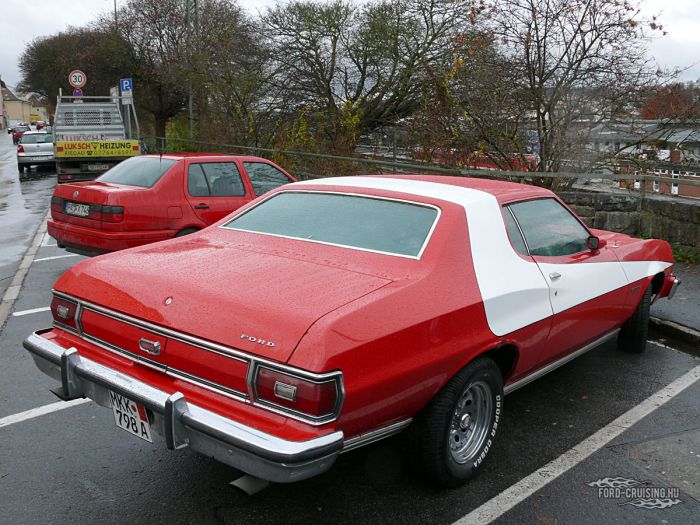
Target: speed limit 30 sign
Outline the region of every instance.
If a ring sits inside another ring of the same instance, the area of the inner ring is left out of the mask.
[[[79,70],[74,70],[70,72],[68,79],[71,86],[77,89],[81,88],[85,86],[87,80],[87,76],[83,71]]]

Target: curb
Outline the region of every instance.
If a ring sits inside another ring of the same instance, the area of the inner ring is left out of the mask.
[[[42,240],[47,230],[47,224],[46,220],[50,214],[47,213],[42,222],[38,225],[33,239],[26,251],[10,284],[7,288],[0,304],[0,329],[3,328],[15,301],[19,295],[23,281],[26,276],[40,246]]]
[[[658,318],[659,317],[650,317],[649,320],[650,324],[660,331],[670,336],[692,344],[700,345],[700,331],[694,329],[674,322]]]

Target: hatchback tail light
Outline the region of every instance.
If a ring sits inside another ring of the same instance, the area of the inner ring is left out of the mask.
[[[20,153],[24,153],[24,149],[22,145],[18,145],[17,148],[17,152]]]
[[[273,408],[299,416],[314,423],[319,424],[334,420],[338,415],[342,401],[342,376],[339,372],[321,375],[309,375],[279,370],[267,365],[257,365],[253,381],[254,401],[269,408]]]
[[[51,304],[51,310],[55,324],[72,329],[73,331],[77,331],[77,312],[78,306],[76,302],[54,295]]]

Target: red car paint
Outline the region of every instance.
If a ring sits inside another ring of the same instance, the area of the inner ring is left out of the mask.
[[[30,126],[20,125],[13,127],[12,135],[13,143],[14,144],[18,144],[21,138],[26,131],[30,131],[31,130]]]
[[[576,266],[657,261],[665,268],[560,312],[501,335],[494,334],[483,299],[486,283],[480,280],[471,255],[487,247],[472,244],[477,227],[472,216],[465,222],[465,208],[451,200],[396,190],[356,186],[348,179],[347,185],[302,184],[279,188],[271,194],[294,190],[345,193],[404,200],[436,206],[441,213],[424,252],[417,260],[295,239],[220,228],[230,217],[200,232],[170,242],[81,262],[61,276],[54,290],[155,326],[198,337],[246,359],[258,357],[311,373],[341,371],[345,398],[337,420],[318,425],[236,399],[211,384],[238,390],[246,388],[247,367],[238,360],[166,337],[159,362],[210,383],[188,381],[151,369],[125,354],[106,350],[57,326],[42,336],[65,348],[75,347],[79,354],[168,392],[181,392],[189,399],[221,415],[285,439],[302,440],[340,430],[346,439],[413,418],[453,375],[479,355],[509,346],[516,357],[504,372],[504,384],[510,385],[621,325],[632,314],[647,284],[657,282],[657,298],[666,295],[673,259],[666,241],[641,240],[610,232],[588,230],[607,242],[601,249],[553,259],[555,264]],[[495,198],[498,206],[540,198],[559,199],[546,189],[479,179],[395,175],[361,179],[429,183],[431,187],[472,188]],[[90,320],[100,337],[138,356],[136,341],[145,331],[119,332],[119,320],[101,323],[94,314]],[[232,215],[242,214],[258,203],[261,198]],[[79,187],[92,191],[93,182]]]
[[[262,164],[276,170],[286,182],[295,182],[294,178],[277,165],[265,159],[247,156],[230,156],[218,154],[187,153],[160,156],[144,155],[137,158],[160,158],[173,161],[174,165],[150,188],[104,181],[109,172],[96,180],[56,185],[52,199],[51,218],[48,222],[48,232],[59,244],[79,253],[96,254],[111,252],[172,238],[180,232],[188,232],[201,229],[221,219],[232,211],[249,202],[257,196],[247,166]],[[243,187],[242,195],[214,196],[192,196],[188,187],[188,176],[191,165],[232,162],[238,169]],[[95,207],[122,208],[124,213],[107,217],[91,208],[89,218],[66,214],[66,202],[91,205]]]

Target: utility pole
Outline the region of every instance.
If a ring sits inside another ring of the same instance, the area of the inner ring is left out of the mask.
[[[187,41],[188,67],[189,65],[188,78],[188,136],[189,140],[193,140],[194,109],[193,111],[193,83],[192,78],[193,62],[192,58],[198,37],[198,28],[199,24],[198,19],[198,0],[185,0],[186,4],[186,14]]]

